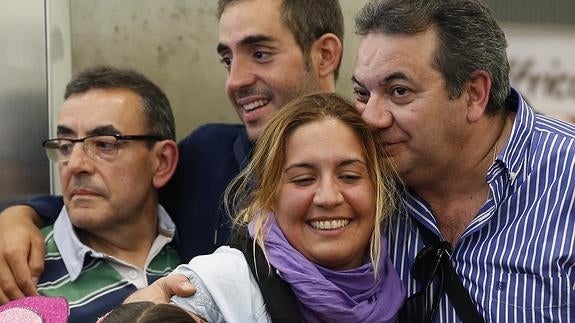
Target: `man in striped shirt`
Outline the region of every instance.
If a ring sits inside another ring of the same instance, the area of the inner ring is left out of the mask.
[[[38,291],[41,295],[66,297],[70,305],[70,322],[92,322],[120,304],[126,296],[165,275],[181,262],[171,242],[175,232],[175,227],[169,216],[158,203],[158,188],[164,185],[174,173],[178,158],[174,121],[169,102],[161,90],[143,76],[135,72],[107,67],[96,67],[84,71],[72,79],[66,88],[65,101],[60,111],[57,128],[57,138],[47,140],[43,143],[48,157],[58,165],[65,206],[54,224],[43,229],[46,239],[45,269],[38,284]]]
[[[411,296],[420,290],[425,293],[411,297],[408,302],[427,294],[428,307],[418,306],[420,314],[431,321],[456,322],[462,320],[445,291],[446,282],[440,280],[441,270],[432,273],[440,261],[437,253],[429,257],[421,253],[426,241],[443,240],[448,242],[447,258],[471,298],[472,307],[488,322],[575,322],[575,126],[534,112],[518,92],[510,88],[505,36],[488,8],[479,0],[377,0],[367,4],[356,17],[356,30],[360,40],[353,80],[357,108],[367,122],[380,129],[380,139],[406,185],[404,212],[391,220],[388,229],[390,255]],[[412,265],[423,260],[424,266],[412,271]],[[423,227],[435,238],[426,238]],[[431,301],[434,294],[441,299],[437,302]]]

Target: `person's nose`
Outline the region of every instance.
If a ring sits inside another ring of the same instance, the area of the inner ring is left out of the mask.
[[[335,179],[330,178],[326,179],[320,180],[319,184],[314,196],[313,202],[318,206],[325,208],[332,208],[340,204],[344,201],[343,195]]]
[[[226,81],[226,87],[227,93],[233,93],[245,87],[253,85],[255,83],[256,79],[253,68],[251,66],[249,61],[241,57],[237,57],[230,63],[228,75]]]
[[[366,123],[376,128],[381,129],[386,129],[392,126],[394,119],[393,114],[389,110],[384,100],[377,97],[377,96],[373,96],[369,98],[368,102],[362,105],[356,107],[362,118]]]
[[[84,172],[88,173],[93,171],[94,164],[92,157],[88,155],[87,151],[85,150],[83,142],[78,142],[73,146],[72,151],[69,156],[68,160],[64,161],[64,164],[68,170],[74,173],[80,173]]]

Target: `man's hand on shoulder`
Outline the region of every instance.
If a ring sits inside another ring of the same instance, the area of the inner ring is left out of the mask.
[[[158,304],[161,303],[168,303],[171,297],[176,295],[182,297],[187,297],[192,295],[196,292],[196,288],[191,284],[186,276],[179,274],[172,274],[161,278],[149,286],[139,290],[134,293],[127,298],[123,303],[129,303],[141,301],[150,301]]]

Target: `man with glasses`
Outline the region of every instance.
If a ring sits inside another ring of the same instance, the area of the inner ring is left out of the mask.
[[[158,203],[158,189],[167,183],[174,172],[178,158],[173,115],[167,98],[158,87],[136,72],[105,67],[97,67],[80,72],[66,87],[65,101],[58,115],[57,138],[45,140],[43,145],[49,159],[58,165],[65,207],[54,224],[43,229],[46,245],[45,268],[38,285],[38,291],[41,295],[66,297],[70,305],[70,322],[92,322],[120,304],[126,296],[165,275],[181,262],[171,242],[175,233],[174,224],[164,209]]]
[[[480,0],[374,0],[362,8],[356,18],[356,31],[360,39],[353,79],[357,108],[366,122],[380,129],[380,140],[407,186],[404,199],[405,213],[391,219],[388,229],[389,253],[408,289],[406,322],[427,322],[573,322],[575,313],[575,126],[546,116],[536,114],[519,93],[510,87],[506,40],[490,9]]]

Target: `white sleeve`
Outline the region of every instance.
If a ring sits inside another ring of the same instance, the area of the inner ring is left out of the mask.
[[[186,265],[181,265],[172,273],[177,273],[185,275],[196,288],[196,291],[194,295],[189,297],[182,297],[176,296],[172,297],[171,302],[181,307],[186,310],[195,314],[201,317],[206,321],[212,323],[224,323],[225,321],[215,301],[212,297],[204,283],[197,275],[197,274]]]
[[[212,254],[193,258],[188,264],[179,266],[172,272],[182,274],[189,278],[191,283],[196,286],[197,291],[193,296],[185,298],[173,297],[172,302],[200,316],[209,322],[226,322],[230,323],[259,322],[271,322],[266,310],[263,297],[246,261],[242,252],[236,249],[225,246],[219,248]]]

